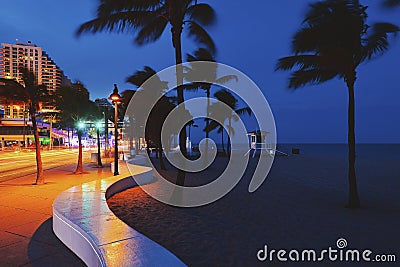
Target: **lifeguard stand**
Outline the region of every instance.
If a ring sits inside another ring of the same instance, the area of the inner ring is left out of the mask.
[[[267,136],[272,133],[270,133],[270,132],[257,130],[252,132],[247,133],[250,139],[250,147],[248,151],[245,155],[245,156],[253,150],[253,154],[252,156],[254,159],[257,150],[261,150],[260,151],[264,150],[267,152],[267,156],[268,155],[274,156],[277,152],[278,154],[287,156],[289,155],[285,153],[277,150],[273,148],[273,144],[267,141]]]

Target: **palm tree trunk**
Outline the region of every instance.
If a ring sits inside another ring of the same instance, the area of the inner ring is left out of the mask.
[[[163,157],[163,151],[162,147],[161,138],[159,141],[158,148],[159,158],[160,166],[162,170],[166,170],[166,168]]]
[[[172,30],[172,40],[175,50],[177,85],[183,85],[183,70],[181,65],[182,61],[181,35],[182,31],[182,25],[174,26]],[[187,158],[186,141],[186,127],[183,127],[179,134],[179,144],[181,152]],[[177,97],[178,105],[184,103],[184,88],[181,86],[178,86],[177,91]],[[176,180],[177,185],[184,186],[185,180],[185,171],[180,170],[178,171],[177,182]]]
[[[139,153],[140,146],[139,141],[139,139],[136,135],[135,140],[135,155],[138,155]]]
[[[97,130],[97,151],[98,149],[97,154],[98,154],[97,157],[97,166],[101,168],[102,166],[101,156],[100,145],[100,131],[98,127]]]
[[[40,149],[41,149],[39,136],[36,118],[35,115],[36,112],[35,111],[31,111],[30,114],[32,121],[32,125],[34,133],[35,146],[36,152],[36,159],[37,171],[37,175],[35,185],[44,184],[44,178],[42,161],[41,157],[41,153]]]
[[[350,208],[355,209],[360,207],[360,202],[358,194],[356,178],[355,165],[356,158],[355,135],[355,105],[354,84],[356,79],[356,75],[354,73],[353,77],[348,78],[346,81],[348,88],[349,97],[348,114],[348,165],[349,163],[348,170],[349,189],[348,202],[347,207]]]
[[[67,127],[68,137],[68,148],[70,149],[71,148],[70,133],[70,129],[71,128]]]
[[[133,137],[131,134],[129,137],[129,152],[130,154],[133,149]]]
[[[229,117],[229,127],[228,131],[229,131],[227,139],[227,148],[228,156],[232,155],[231,154],[231,140],[230,142],[231,138],[231,117]]]
[[[221,138],[222,146],[223,154],[225,155],[226,154],[224,140],[224,130],[222,126],[221,133]]]
[[[83,172],[82,159],[82,133],[79,129],[78,131],[78,147],[79,145],[78,160],[77,167],[75,173],[76,174],[81,174]]]
[[[205,150],[204,163],[206,164],[208,161],[208,152],[209,140],[208,142],[209,134],[209,119],[210,97],[210,88],[207,88],[206,91],[207,103],[206,112],[206,116],[207,116],[205,120],[206,122],[206,132],[205,130],[206,138],[206,145]]]

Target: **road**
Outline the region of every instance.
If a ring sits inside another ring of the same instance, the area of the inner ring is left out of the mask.
[[[0,183],[18,178],[27,175],[36,173],[36,162],[35,151],[28,152],[0,152]],[[65,149],[64,150],[42,151],[41,156],[42,156],[43,168],[45,170],[68,164],[76,164],[77,162],[78,150],[76,149],[71,150]],[[84,150],[83,159],[85,161],[87,161],[89,157],[89,152]]]

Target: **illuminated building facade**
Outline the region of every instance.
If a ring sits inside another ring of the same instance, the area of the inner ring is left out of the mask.
[[[35,74],[38,84],[42,84],[46,86],[50,93],[54,93],[62,86],[67,85],[71,85],[71,81],[64,75],[64,73],[42,48],[28,41],[27,43],[16,42],[15,44],[10,44],[2,43],[0,51],[0,78],[13,79],[24,85],[20,71],[21,67],[27,68]],[[24,118],[24,114],[25,108],[20,105],[7,105],[7,103],[0,103],[4,112],[4,118]],[[49,103],[43,103],[40,111],[54,111],[55,107]]]

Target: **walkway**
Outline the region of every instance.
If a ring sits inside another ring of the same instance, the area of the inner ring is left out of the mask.
[[[32,185],[35,179],[35,175],[31,175],[16,179],[11,181],[0,183],[0,266],[64,266],[84,266],[83,262],[78,258],[57,239],[52,230],[52,217],[53,213],[52,206],[54,199],[62,192],[73,186],[97,179],[109,177],[112,175],[109,165],[101,169],[95,168],[95,164],[85,164],[84,169],[85,173],[78,175],[72,174],[76,166],[70,165],[56,168],[51,170],[45,171],[46,181],[46,185],[36,186]]]

